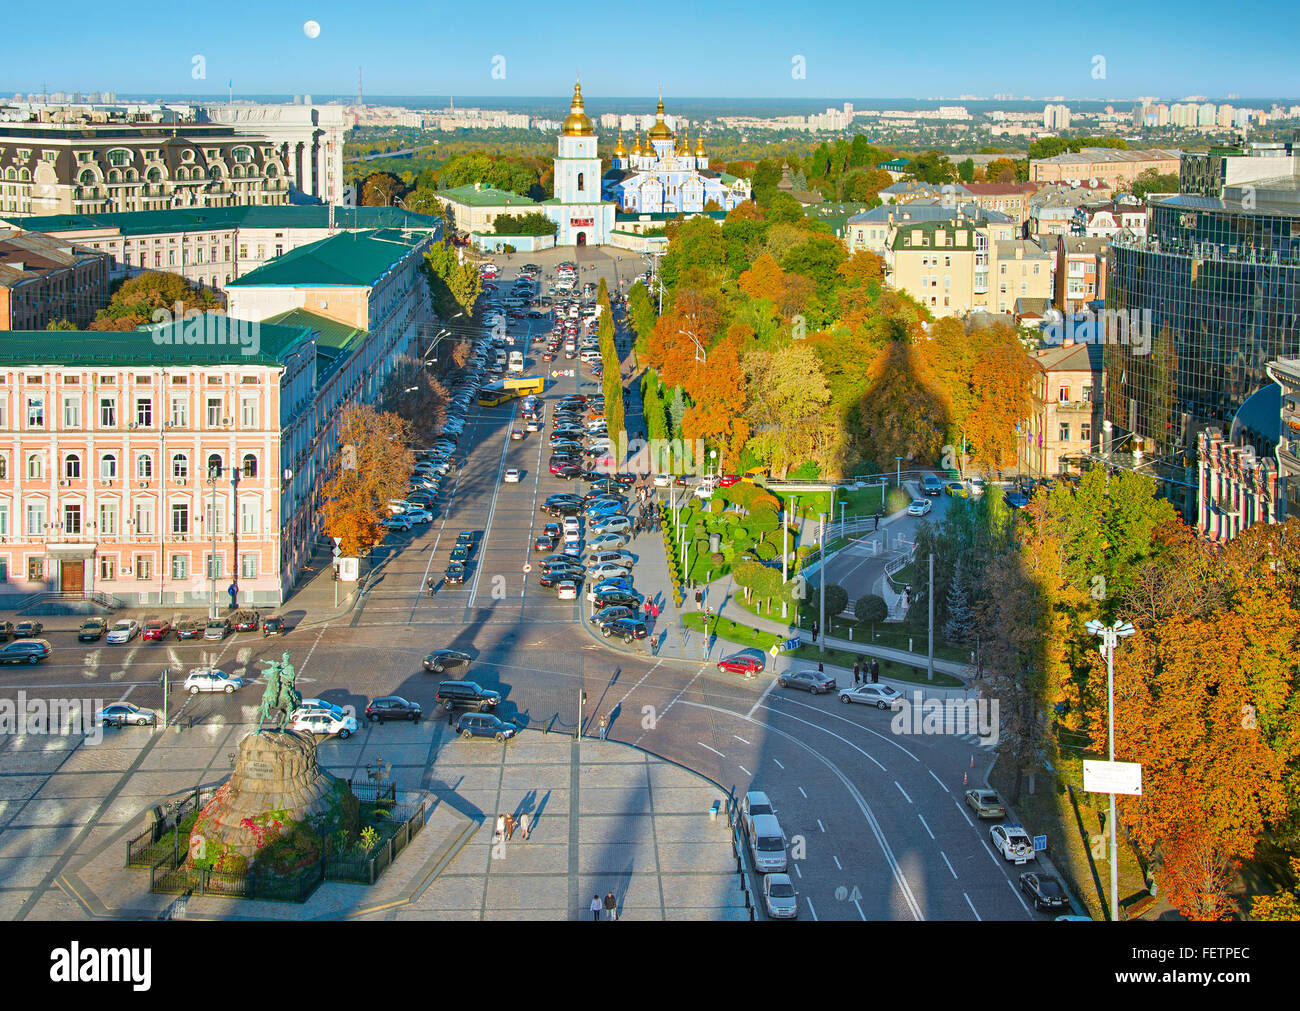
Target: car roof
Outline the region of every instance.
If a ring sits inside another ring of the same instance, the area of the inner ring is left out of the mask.
[[[772,814],[760,814],[753,818],[754,831],[756,835],[782,835],[778,819]]]

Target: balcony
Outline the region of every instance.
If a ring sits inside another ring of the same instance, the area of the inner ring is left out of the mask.
[[[1056,401],[1055,405],[1057,413],[1091,413],[1100,407],[1100,402],[1095,400],[1074,400],[1070,401]]]

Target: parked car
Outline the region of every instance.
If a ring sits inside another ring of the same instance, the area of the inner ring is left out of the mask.
[[[926,475],[922,481],[922,491],[927,496],[936,497],[943,491],[944,483],[940,478],[934,475]]]
[[[995,825],[990,828],[990,837],[994,850],[1008,861],[1019,865],[1036,859],[1032,839],[1022,826]]]
[[[116,622],[109,630],[107,634],[107,643],[112,644],[126,644],[140,634],[140,624],[134,619],[123,619]]]
[[[373,699],[366,706],[365,713],[368,720],[373,723],[385,722],[389,720],[409,720],[416,723],[422,718],[422,707],[417,703],[409,701],[399,696],[388,696]]]
[[[1006,813],[1005,808],[994,790],[977,788],[966,790],[965,795],[965,802],[977,815],[981,819],[995,819],[1005,817]]]
[[[309,733],[319,736],[336,736],[342,739],[347,739],[359,728],[356,716],[326,711],[318,711],[301,715],[290,721],[289,728],[299,733]]]
[[[640,619],[629,617],[615,619],[602,625],[602,634],[607,638],[621,638],[629,644],[635,640],[646,638],[648,633],[645,623]]]
[[[762,888],[765,907],[770,918],[777,919],[797,919],[797,898],[791,878],[786,873],[774,873],[763,876]]]
[[[0,642],[8,641],[12,636],[14,631],[14,627],[13,623],[6,620],[0,620]]]
[[[105,634],[108,628],[107,619],[100,617],[94,617],[84,620],[78,631],[78,642],[98,641]]]
[[[602,535],[608,533],[620,533],[631,532],[631,521],[625,515],[614,515],[591,522],[591,528],[593,533]]]
[[[588,551],[594,552],[620,549],[628,543],[628,538],[623,534],[610,532],[593,537],[588,543]]]
[[[624,606],[609,606],[598,611],[590,616],[589,621],[593,624],[602,629],[608,624],[618,619],[634,617],[635,612],[631,608]]]
[[[470,655],[461,651],[450,649],[438,649],[426,656],[423,662],[424,669],[429,672],[441,674],[448,670],[460,667],[468,667],[472,661]]]
[[[593,602],[593,609],[600,610],[610,606],[625,606],[635,611],[641,608],[643,599],[641,595],[631,590],[610,590],[599,593]]]
[[[209,620],[205,628],[203,635],[204,640],[209,641],[221,641],[230,633],[231,629],[230,620],[227,618],[218,618]]]
[[[100,710],[96,715],[97,722],[105,726],[151,726],[156,725],[158,717],[154,710],[143,708],[128,702],[117,702],[109,705]]]
[[[1022,873],[1019,878],[1020,890],[1030,896],[1035,908],[1040,911],[1047,911],[1069,908],[1068,895],[1062,883],[1055,875],[1036,871]]]
[[[557,594],[557,599],[562,600],[576,600],[578,595],[578,582],[573,579],[567,579],[559,582],[556,587]]]
[[[142,635],[142,640],[149,641],[162,641],[172,629],[171,622],[165,618],[153,617],[145,620]]]
[[[14,627],[13,638],[17,639],[34,637],[40,634],[43,628],[42,622],[30,619],[26,619],[17,623]]]
[[[838,693],[841,703],[861,703],[874,706],[882,710],[893,710],[901,707],[903,699],[901,692],[890,685],[866,683],[850,689],[846,687]]]
[[[453,680],[440,682],[434,700],[448,710],[457,708],[481,711],[495,707],[502,699],[498,692],[487,689],[472,681]]]
[[[34,665],[50,657],[52,651],[49,641],[42,639],[23,639],[6,643],[0,650],[0,664],[19,663],[25,663]]]
[[[178,640],[198,639],[205,631],[204,625],[198,619],[190,618],[181,618],[173,625]]]
[[[965,485],[960,481],[950,481],[945,484],[945,493],[950,497],[959,498],[969,498],[969,494]]]
[[[411,520],[404,515],[397,515],[382,520],[379,525],[386,530],[393,532],[407,532],[411,530],[412,526]]]
[[[806,691],[815,696],[828,691],[834,691],[837,686],[834,676],[813,670],[786,672],[777,678],[778,687],[791,687]]]
[[[259,614],[254,610],[242,609],[234,612],[230,617],[232,629],[237,632],[256,631],[259,626]]]
[[[751,677],[765,670],[765,660],[761,655],[745,653],[739,653],[722,659],[717,662],[718,669],[725,672],[745,675],[747,677]]]
[[[245,684],[242,678],[230,675],[217,668],[204,667],[191,670],[183,684],[183,690],[193,695],[202,692],[223,692],[230,695]]]
[[[516,724],[502,720],[492,714],[480,713],[466,713],[460,717],[457,723],[457,729],[464,740],[476,737],[490,737],[500,742],[505,742],[517,734],[518,728]]]
[[[271,636],[278,636],[286,634],[288,630],[286,626],[285,619],[281,616],[270,616],[264,620],[262,627],[262,632],[264,637]]]

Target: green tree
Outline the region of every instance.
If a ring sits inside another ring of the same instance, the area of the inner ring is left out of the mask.
[[[828,619],[837,616],[847,609],[849,602],[849,596],[848,591],[838,584],[828,583],[824,589],[825,614]],[[819,593],[815,603],[819,609],[821,604],[821,594]]]
[[[947,156],[937,150],[932,150],[915,158],[908,163],[907,170],[919,180],[936,185],[953,182],[957,176],[956,170]]]
[[[445,320],[460,312],[470,315],[482,290],[481,274],[472,263],[459,264],[455,248],[447,241],[434,244],[425,254],[425,275],[431,290],[435,312]]]
[[[975,165],[973,159],[968,157],[957,163],[957,171],[959,179],[963,183],[969,183],[974,181],[975,171]]]
[[[223,303],[213,292],[195,286],[179,275],[165,272],[147,272],[119,282],[114,289],[108,305],[97,312],[95,320],[87,329],[94,330],[129,330],[146,323],[173,322],[192,312],[223,312]]]
[[[45,329],[51,331],[61,330],[76,331],[78,328],[66,319],[59,318],[57,319],[52,319],[47,325]]]
[[[361,186],[361,206],[391,206],[406,188],[398,177],[390,173],[384,172],[379,172],[368,175]]]
[[[557,234],[558,224],[541,212],[530,212],[518,215],[501,214],[494,219],[494,230],[497,235],[537,236]]]
[[[406,210],[420,214],[437,217],[447,220],[447,215],[445,205],[436,195],[435,190],[431,187],[422,186],[415,189],[401,200]]]
[[[1144,200],[1152,193],[1177,193],[1179,189],[1179,179],[1177,173],[1162,174],[1153,168],[1143,171],[1131,185],[1129,189],[1132,194],[1140,200]]]
[[[779,190],[772,197],[768,203],[766,211],[766,221],[772,224],[787,223],[791,224],[801,222],[805,216],[803,208],[795,198],[789,194]]]
[[[886,602],[880,595],[871,594],[860,597],[854,604],[854,614],[858,621],[865,624],[873,624],[883,622],[888,616],[888,607]]]

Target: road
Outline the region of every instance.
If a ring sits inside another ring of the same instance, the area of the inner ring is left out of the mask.
[[[373,696],[399,693],[431,710],[438,677],[423,673],[420,660],[434,647],[462,648],[474,658],[466,676],[504,694],[499,713],[531,727],[573,733],[580,691],[587,692],[586,732],[594,733],[597,716],[610,715],[610,735],[700,772],[739,794],[752,787],[770,793],[792,847],[792,871],[803,917],[828,920],[1025,919],[1033,917],[1016,889],[1016,871],[991,852],[987,832],[962,806],[963,777],[979,782],[991,754],[966,735],[901,736],[890,730],[890,714],[775,688],[770,677],[744,682],[701,663],[612,652],[578,626],[581,602],[563,602],[523,572],[534,532],[544,519],[536,507],[546,495],[572,486],[545,473],[544,435],[509,440],[512,406],[490,409],[473,408],[461,444],[468,457],[431,524],[391,538],[398,549],[378,569],[375,585],[343,621],[293,630],[282,641],[237,634],[220,644],[165,642],[78,646],[71,631],[48,634],[56,653],[48,664],[5,671],[2,696],[82,698],[162,706],[158,678],[164,666],[180,672],[206,661],[256,679],[258,661],[291,650],[304,694],[360,708]],[[199,722],[251,722],[261,692],[254,684],[229,697],[171,695],[171,709]],[[431,598],[423,587],[428,576],[441,577],[458,530],[479,534],[468,577],[462,586],[440,586]],[[384,739],[385,728],[365,726],[346,746],[369,755]],[[587,374],[556,380],[546,397],[597,387]],[[524,481],[509,486],[500,479],[507,466],[522,469]],[[112,732],[139,735],[143,746],[151,731],[133,728]],[[542,366],[528,347],[528,373]],[[613,281],[612,262],[600,260],[601,271]],[[525,337],[528,324],[520,322],[510,332]]]

